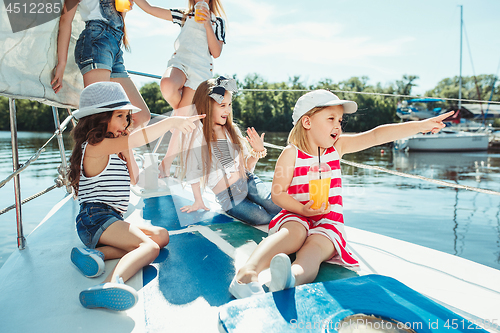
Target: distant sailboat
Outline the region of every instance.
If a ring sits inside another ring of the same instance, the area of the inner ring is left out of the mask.
[[[420,133],[407,138],[395,141],[394,146],[396,150],[436,151],[483,151],[488,149],[490,139],[488,131],[468,132],[455,129],[445,129],[436,134],[424,134]],[[404,120],[417,120],[424,119],[438,115],[441,111],[441,108],[435,108],[431,110],[416,106],[419,104],[442,101],[438,99],[413,99],[401,102],[398,106],[397,115]],[[462,110],[462,42],[463,20],[463,6],[461,6],[460,27],[460,66],[459,87],[458,110]]]

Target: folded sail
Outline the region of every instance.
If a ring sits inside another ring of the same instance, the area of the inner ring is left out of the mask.
[[[13,33],[5,5],[4,0],[0,0],[0,95],[11,98],[35,100],[51,106],[77,108],[80,93],[83,88],[83,80],[79,70],[74,61],[74,51],[76,40],[85,26],[77,10],[72,27],[72,34],[69,47],[67,65],[65,70],[62,90],[56,95],[51,87],[52,72],[57,62],[57,39],[59,22],[58,18],[28,29]]]

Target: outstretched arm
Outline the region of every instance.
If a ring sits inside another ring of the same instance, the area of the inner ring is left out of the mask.
[[[152,6],[145,0],[134,0],[135,3],[143,10],[147,13],[156,17],[167,20],[172,21],[172,15],[170,9],[166,9],[161,7],[153,6]]]
[[[67,58],[72,28],[72,24],[77,8],[79,0],[66,0],[64,3],[59,23],[59,29],[57,43],[57,64],[54,70],[54,75],[51,84],[55,93],[58,93],[62,87],[63,76],[67,62]]]
[[[95,145],[88,145],[86,152],[86,156],[97,157],[106,155],[117,154],[124,151],[142,146],[158,138],[170,129],[175,128],[186,134],[192,131],[195,127],[194,122],[205,117],[205,114],[188,117],[170,117],[141,129],[136,130],[129,135],[116,138],[107,138]]]
[[[334,145],[341,155],[360,151],[375,146],[407,137],[421,132],[424,133],[436,133],[446,126],[442,121],[452,115],[453,115],[454,111],[450,111],[450,112],[431,118],[419,121],[413,121],[409,122],[383,125],[377,127],[369,131],[352,135],[341,135]]]

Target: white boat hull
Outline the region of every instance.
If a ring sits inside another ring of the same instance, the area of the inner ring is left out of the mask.
[[[396,146],[400,149],[406,148],[410,150],[419,151],[483,151],[488,149],[489,141],[489,133],[450,132],[442,132],[444,133],[432,134],[418,134],[406,139],[396,141]]]

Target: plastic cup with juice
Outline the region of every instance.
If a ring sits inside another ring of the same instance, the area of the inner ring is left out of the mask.
[[[115,6],[117,11],[120,12],[128,12],[131,8],[129,0],[115,0]]]
[[[209,9],[209,5],[204,1],[200,1],[198,2],[197,2],[194,8],[195,8],[195,20],[196,22],[200,22],[207,18],[206,17],[202,10],[203,8],[208,9]]]
[[[309,199],[315,201],[311,207],[313,209],[320,209],[322,204],[325,203],[325,209],[330,204],[328,203],[331,180],[331,168],[325,163],[314,163],[310,168],[308,172],[309,184]]]

